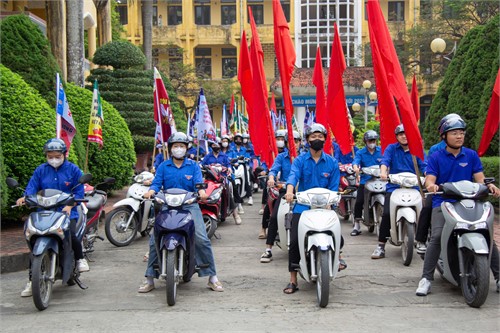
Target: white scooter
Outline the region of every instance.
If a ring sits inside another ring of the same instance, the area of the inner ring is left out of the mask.
[[[338,204],[341,198],[340,194],[323,188],[313,188],[296,194],[296,203],[308,206],[312,209],[303,212],[300,217],[298,228],[298,242],[300,254],[300,268],[298,271],[304,280],[310,283],[316,283],[317,295],[317,299],[320,307],[326,307],[329,301],[330,285],[330,281],[336,277],[339,269],[339,259],[341,239],[341,225],[337,214],[334,210],[330,209],[332,205]]]
[[[234,171],[234,180],[239,194],[242,199],[248,197],[252,196],[252,193],[247,193],[247,189],[246,185],[248,184],[252,185],[248,188],[253,188],[253,185],[251,183],[250,167],[248,166],[249,159],[242,156],[232,159],[231,161]]]
[[[379,233],[379,227],[381,222],[385,200],[385,196],[387,181],[380,180],[380,168],[377,164],[373,166],[362,168],[362,173],[372,176],[365,184],[364,195],[363,222],[368,228],[369,232],[376,232],[377,237]]]
[[[401,246],[401,252],[404,266],[409,266],[412,261],[415,237],[416,226],[422,207],[422,197],[419,190],[412,188],[418,185],[418,179],[415,174],[407,172],[389,175],[389,181],[402,187],[393,191],[390,200],[391,235],[389,239],[390,243],[396,246]],[[423,177],[420,182],[423,183]]]

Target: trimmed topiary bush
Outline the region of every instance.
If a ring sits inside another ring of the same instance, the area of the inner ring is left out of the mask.
[[[124,69],[136,67],[142,67],[146,62],[146,58],[140,48],[127,41],[114,41],[104,45],[96,50],[92,60],[94,64],[106,66],[111,66],[115,69]]]
[[[5,181],[7,176],[4,163],[4,159],[1,144],[0,147],[0,211],[3,211],[7,206],[8,195],[7,186]]]
[[[497,187],[500,182],[500,158],[497,156],[493,156],[491,157],[481,157],[481,161],[484,171],[485,178],[486,177],[494,177],[495,179],[495,183]],[[489,201],[497,208],[499,208],[499,199],[495,198],[491,195],[488,200]]]
[[[130,132],[125,122],[116,109],[106,101],[102,100],[103,113],[104,117],[103,132],[104,149],[99,149],[97,143],[90,143],[89,147],[88,166],[88,170],[93,176],[93,184],[101,181],[107,177],[114,177],[116,181],[113,187],[115,189],[120,189],[124,186],[128,185],[133,174],[132,168],[135,163],[135,157],[134,148]],[[87,145],[87,134],[92,103],[92,93],[86,89],[78,87],[72,83],[68,83],[66,91],[71,109],[76,125],[80,130],[75,137],[78,136],[85,146]]]
[[[49,42],[37,26],[24,14],[5,17],[1,22],[0,27],[1,53],[1,60],[2,64],[9,68],[14,72],[22,76],[25,81],[38,91],[49,104],[51,106],[55,106],[55,97],[56,73],[60,71],[55,58],[51,52]]]

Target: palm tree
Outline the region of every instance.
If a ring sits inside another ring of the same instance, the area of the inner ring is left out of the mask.
[[[66,0],[66,28],[67,36],[66,34],[67,42],[67,81],[72,82],[81,87],[84,87],[84,70],[83,66],[84,62],[84,36],[83,13],[83,1],[79,0]]]
[[[152,69],[152,27],[153,5],[153,0],[142,0],[142,13],[143,35],[143,51],[146,57],[145,69],[148,70]]]
[[[67,73],[66,66],[67,68],[66,49],[61,41],[65,40],[66,32],[66,25],[64,20],[65,16],[64,9],[64,4],[63,0],[51,0],[45,2],[47,21],[47,36],[51,46],[51,50],[56,59],[61,70],[61,76],[66,82],[67,78]]]

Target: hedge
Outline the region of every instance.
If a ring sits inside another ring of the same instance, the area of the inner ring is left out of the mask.
[[[88,170],[93,176],[93,184],[101,181],[107,177],[113,177],[117,180],[112,188],[119,189],[128,184],[133,174],[132,168],[135,163],[135,159],[134,148],[131,135],[124,120],[113,106],[104,100],[102,100],[103,113],[104,117],[103,132],[104,149],[99,149],[97,143],[89,143]],[[77,134],[84,144],[87,145],[87,135],[93,94],[88,90],[69,83],[66,90],[68,96],[68,100],[76,123],[79,130]]]
[[[500,183],[500,159],[497,155],[493,157],[481,157],[481,162],[483,166],[484,172],[485,177],[494,177],[495,179],[495,183],[498,187]],[[498,209],[499,207],[499,199],[490,196],[489,201],[493,203]]]
[[[108,43],[97,49],[92,59],[94,64],[107,66],[111,66],[116,69],[123,68],[121,69],[126,69],[143,66],[146,62],[146,58],[142,52],[138,47],[127,41],[113,41]]]
[[[39,28],[25,14],[13,15],[2,19],[0,26],[1,54],[1,60],[2,64],[9,68],[14,72],[22,76],[24,80],[39,92],[51,106],[55,106],[55,97],[56,73],[60,71],[55,58],[51,52],[49,43]]]

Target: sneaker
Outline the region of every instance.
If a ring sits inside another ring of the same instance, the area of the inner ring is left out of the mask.
[[[385,249],[383,247],[379,246],[377,246],[377,247],[374,251],[371,256],[371,259],[380,259],[385,257]]]
[[[416,295],[419,296],[425,296],[429,293],[431,292],[431,283],[428,279],[424,278],[423,277],[420,281],[416,290]]]
[[[258,215],[263,215],[264,211],[265,210],[261,208],[258,213],[260,214]]]
[[[243,208],[242,204],[238,204],[238,212],[239,214],[243,214],[245,213]]]
[[[242,222],[241,217],[238,215],[234,217],[235,221],[236,226],[237,225],[240,225]]]
[[[425,254],[427,249],[426,244],[423,242],[417,242],[416,246],[416,250],[417,254]]]
[[[87,259],[79,259],[81,260],[77,260],[77,267],[79,272],[88,272],[90,269],[88,264],[86,260]]]
[[[251,206],[253,205],[253,197],[249,197],[248,200],[247,204]]]
[[[32,283],[33,282],[29,281],[26,286],[24,290],[21,293],[21,297],[31,297],[32,295]]]
[[[266,251],[261,255],[260,262],[263,263],[270,263],[268,262],[272,261],[272,252],[270,251]]]
[[[146,281],[139,287],[138,292],[139,293],[147,293],[151,291],[156,288],[155,287],[154,284],[150,284]]]

